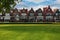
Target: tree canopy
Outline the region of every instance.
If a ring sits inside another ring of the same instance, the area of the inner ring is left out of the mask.
[[[11,7],[10,5],[14,5],[14,3],[15,5],[14,0],[1,0],[0,3],[0,13],[3,9],[4,8],[7,10],[5,11],[9,11]]]

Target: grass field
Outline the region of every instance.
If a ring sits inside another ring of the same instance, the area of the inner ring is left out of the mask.
[[[60,40],[60,25],[58,24],[0,24],[0,40]]]

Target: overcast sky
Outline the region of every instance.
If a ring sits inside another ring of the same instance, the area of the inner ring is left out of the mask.
[[[60,8],[60,0],[22,0],[22,2],[21,2],[14,7],[17,8],[25,7],[29,8],[27,7],[32,7],[36,8],[37,6],[37,8],[50,5],[50,6],[58,8]]]

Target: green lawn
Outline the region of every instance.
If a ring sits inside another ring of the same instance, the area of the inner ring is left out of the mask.
[[[58,24],[0,24],[0,40],[60,40],[60,25]]]

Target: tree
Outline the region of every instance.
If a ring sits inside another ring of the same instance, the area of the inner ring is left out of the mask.
[[[13,6],[14,7],[16,5],[15,0],[4,0],[0,0],[0,12],[3,11],[1,10],[5,8],[7,13],[8,12],[9,12],[11,7]],[[16,0],[17,1],[19,0]],[[20,0],[21,1],[23,0]]]
[[[14,4],[14,0],[1,0],[0,3],[0,10],[1,12],[4,7],[7,11],[8,12],[10,10],[11,6],[10,5]]]

